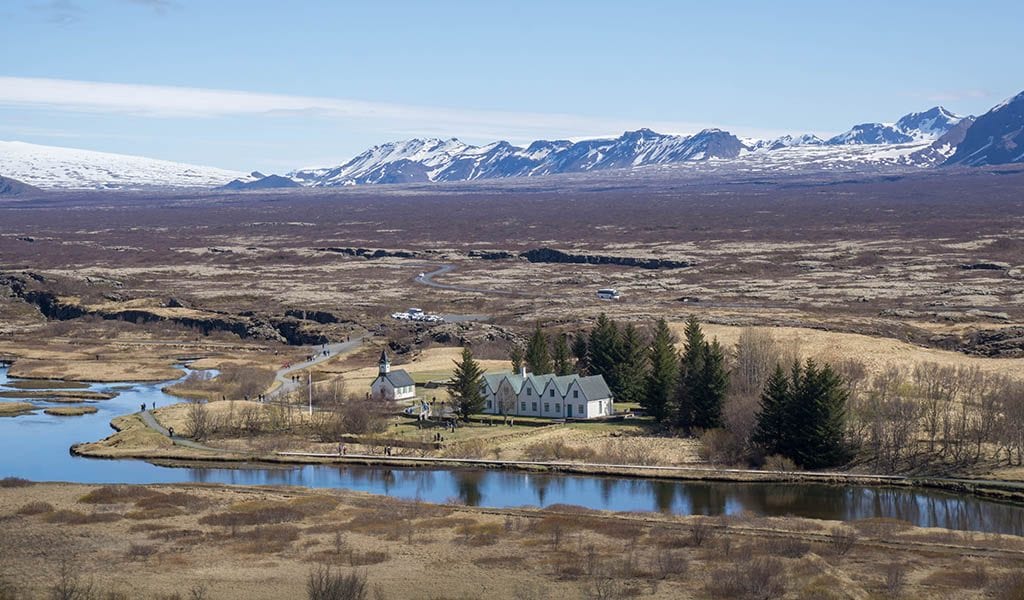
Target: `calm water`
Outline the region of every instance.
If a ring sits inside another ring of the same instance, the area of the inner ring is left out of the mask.
[[[541,506],[568,504],[618,511],[647,511],[711,515],[750,513],[771,516],[793,515],[802,517],[844,520],[878,517],[898,518],[919,525],[1024,535],[1024,507],[991,502],[970,496],[959,496],[936,491],[878,487],[774,484],[709,483],[565,475],[543,475],[501,471],[314,466],[234,469],[158,467],[142,461],[87,459],[70,455],[68,448],[76,442],[97,440],[112,432],[108,424],[114,416],[137,411],[141,403],[164,405],[178,401],[160,391],[165,384],[94,385],[88,388],[95,391],[121,390],[117,399],[94,403],[99,413],[78,417],[50,417],[41,413],[0,419],[0,477],[15,476],[41,481],[65,481],[87,483],[164,483],[197,482],[256,485],[275,484],[348,489],[431,502],[456,500],[470,505],[492,507]],[[6,389],[7,369],[0,366],[0,388]],[[52,404],[44,401],[31,401],[43,408]]]

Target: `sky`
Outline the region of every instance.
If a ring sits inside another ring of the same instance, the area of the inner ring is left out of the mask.
[[[1024,89],[1023,1],[827,0],[720,1],[484,0],[293,0],[1,0],[0,11],[0,139],[139,155],[247,171],[286,172],[300,167],[337,165],[375,144],[414,137],[456,137],[470,143],[612,136],[645,126],[664,133],[692,133],[716,126],[741,136],[770,137],[785,133],[836,134],[864,121],[893,122],[902,115],[940,104],[959,114],[979,114]]]

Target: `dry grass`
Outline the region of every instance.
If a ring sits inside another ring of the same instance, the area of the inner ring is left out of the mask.
[[[116,589],[126,581],[133,582],[133,592],[151,598],[177,588],[184,575],[204,580],[212,597],[225,599],[293,597],[303,589],[311,564],[322,563],[341,569],[360,569],[385,597],[488,597],[497,600],[552,597],[751,598],[781,596],[780,577],[790,597],[806,600],[829,598],[866,598],[898,585],[906,596],[977,597],[995,588],[1023,564],[1013,550],[995,550],[987,536],[954,535],[932,540],[932,530],[903,529],[900,535],[892,535],[893,523],[871,523],[873,533],[860,532],[863,543],[841,561],[815,555],[825,542],[820,536],[838,526],[788,518],[727,520],[653,515],[613,515],[571,506],[556,506],[543,510],[494,511],[410,503],[346,492],[211,486],[86,486],[41,484],[0,489],[0,510],[22,515],[5,521],[0,543],[6,566],[25,574],[17,583],[31,597],[42,595],[57,574],[55,552],[76,556],[76,568],[101,591]],[[889,575],[886,566],[897,560],[907,565],[905,572]],[[992,548],[993,556],[977,556],[976,543]],[[441,582],[427,574],[445,571]]]
[[[89,406],[76,406],[72,407],[54,407],[43,409],[45,414],[53,416],[79,416],[96,413],[99,410],[95,407]]]
[[[25,402],[0,402],[0,417],[7,416],[15,416],[32,412],[36,409],[35,405]]]

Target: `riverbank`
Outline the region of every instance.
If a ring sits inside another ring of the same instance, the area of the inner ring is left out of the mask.
[[[904,597],[985,598],[992,591],[1013,585],[1012,575],[1024,565],[1024,538],[913,528],[897,522],[872,520],[843,524],[794,518],[716,518],[598,512],[567,506],[497,510],[399,501],[350,491],[276,487],[200,485],[100,486],[57,483],[37,484],[5,480],[0,486],[0,513],[7,515],[0,541],[0,584],[37,598],[61,581],[61,564],[65,566],[64,579],[90,585],[101,593],[127,591],[145,597],[203,589],[207,598],[223,600],[301,596],[310,573],[323,564],[337,573],[361,572],[380,598],[588,598],[601,589],[610,597],[689,598],[738,597],[730,582],[757,582],[781,596],[861,600],[885,593],[896,574]]]
[[[528,473],[557,473],[605,477],[734,483],[810,483],[840,486],[879,486],[934,489],[956,494],[970,494],[982,498],[1004,502],[1024,503],[1024,483],[1006,481],[828,472],[747,470],[702,466],[680,466],[676,467],[553,461],[530,461],[417,456],[386,456],[382,454],[347,453],[343,456],[333,453],[289,452],[245,452],[215,448],[186,440],[173,440],[149,427],[138,414],[117,417],[111,424],[117,433],[98,442],[78,444],[71,448],[72,454],[85,457],[113,459],[141,459],[153,462],[175,461],[176,466],[214,468],[244,464],[249,466],[268,465],[288,466],[319,465],[379,466],[415,469],[461,469],[500,470]]]

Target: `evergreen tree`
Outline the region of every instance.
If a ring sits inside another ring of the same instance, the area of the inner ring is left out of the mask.
[[[648,356],[649,369],[644,384],[644,396],[641,403],[646,412],[660,422],[666,420],[670,414],[670,401],[678,383],[679,367],[679,358],[674,347],[674,339],[665,319],[659,319],[656,324],[653,338],[647,352]]]
[[[615,379],[619,390],[612,390],[616,401],[627,402],[639,402],[643,399],[647,369],[645,345],[640,333],[634,325],[630,323],[623,328],[620,338],[620,359],[615,368]]]
[[[694,426],[701,429],[709,429],[721,427],[722,423],[721,413],[728,387],[728,373],[725,366],[725,351],[716,339],[709,344],[705,342],[703,369],[699,378],[699,385],[695,393],[696,402],[694,406]]]
[[[533,333],[528,342],[525,353],[525,361],[528,371],[535,374],[547,374],[552,372],[552,365],[550,355],[548,349],[548,340],[541,327],[540,323],[538,322]]]
[[[588,347],[589,364],[588,369],[589,375],[602,375],[610,390],[616,395],[619,388],[617,377],[617,366],[622,359],[620,336],[617,324],[602,313],[598,317],[595,327],[590,333]]]
[[[554,339],[552,353],[552,364],[554,373],[560,376],[569,375],[574,372],[571,353],[565,334],[559,334]]]
[[[471,414],[479,413],[484,409],[485,403],[481,388],[481,379],[483,371],[473,357],[471,350],[467,347],[462,350],[461,361],[455,361],[456,366],[449,386],[449,390],[457,412],[463,420],[467,420]]]
[[[792,426],[787,422],[790,401],[791,399],[790,381],[781,365],[777,364],[774,372],[769,377],[761,394],[759,411],[755,428],[752,438],[753,443],[766,455],[782,454],[788,456],[790,452],[785,443],[787,435]]]
[[[815,469],[839,465],[850,459],[844,438],[848,392],[842,380],[828,364],[818,367],[813,360],[808,360],[803,371],[803,375],[794,395],[794,414],[804,419],[797,422],[801,424],[792,454],[793,460],[806,468]]]
[[[587,337],[581,333],[574,337],[572,348],[572,353],[575,360],[574,371],[581,376],[588,374],[588,367],[589,355]]]
[[[515,373],[519,373],[524,363],[524,353],[522,348],[518,343],[514,342],[509,349],[509,359],[512,365],[512,371]]]
[[[766,384],[761,400],[761,407],[753,440],[765,453],[784,455],[803,467],[813,469],[839,465],[849,460],[850,456],[844,437],[848,392],[840,376],[828,365],[819,368],[812,359],[803,364],[795,362],[788,377],[779,366]]]
[[[684,351],[680,361],[679,380],[676,397],[676,419],[678,424],[689,432],[700,426],[697,421],[698,415],[698,405],[701,401],[699,396],[705,368],[705,357],[707,349],[707,345],[698,321],[694,315],[688,319],[684,334]]]

